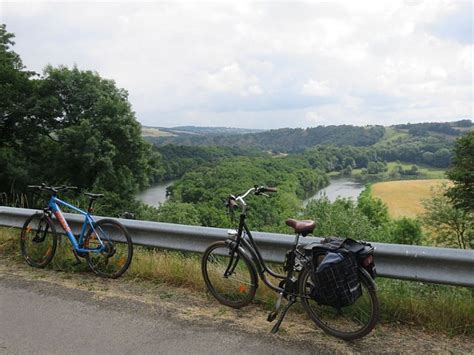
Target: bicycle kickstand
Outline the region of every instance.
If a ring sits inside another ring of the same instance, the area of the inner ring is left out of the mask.
[[[284,318],[289,309],[296,301],[296,297],[294,296],[290,296],[288,302],[280,314],[276,323],[272,329],[271,332],[272,334],[276,334],[277,333]]]
[[[280,293],[277,300],[275,304],[275,309],[268,314],[267,319],[268,322],[272,322],[277,316],[279,312],[279,307],[280,309],[282,299],[283,297],[283,293]]]

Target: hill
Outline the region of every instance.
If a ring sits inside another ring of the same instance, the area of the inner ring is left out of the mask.
[[[242,132],[234,134],[230,131],[226,134],[200,134],[199,136],[195,134],[182,134],[172,137],[153,137],[148,139],[158,146],[169,144],[188,145],[213,145],[239,147],[252,147],[264,150],[270,150],[280,152],[291,152],[302,151],[307,148],[312,146],[324,144],[331,144],[339,146],[344,146],[348,145],[357,146],[369,146],[379,141],[384,135],[384,126],[369,126],[363,127],[347,125],[339,126],[321,126],[303,129],[299,128],[292,129],[286,128],[250,133]],[[167,132],[176,133],[176,130],[169,130]]]
[[[142,126],[142,136],[147,137],[173,137],[206,136],[212,136],[219,135],[217,136],[237,135],[241,134],[263,132],[263,130],[251,129],[240,128],[222,127],[209,127],[187,126],[181,126],[168,128],[162,127]]]
[[[424,150],[422,153],[427,152],[433,153],[442,146],[447,147],[464,131],[474,129],[472,121],[464,119],[456,122],[407,124],[386,127],[378,125],[372,126],[335,125],[304,128],[283,128],[264,131],[219,127],[197,127],[189,126],[169,128],[155,128],[164,133],[157,135],[146,134],[147,140],[158,146],[170,144],[191,146],[202,145],[213,145],[233,147],[250,147],[270,151],[287,153],[292,152],[301,152],[308,148],[319,145],[327,145],[365,147],[374,146],[381,149],[388,149],[402,145],[414,146],[421,143],[437,147]]]

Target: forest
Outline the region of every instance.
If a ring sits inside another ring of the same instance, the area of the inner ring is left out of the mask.
[[[455,184],[448,194],[453,207],[465,211],[470,219],[472,207],[472,167],[462,159],[472,155],[473,125],[471,120],[463,118],[455,122],[410,124],[391,126],[321,126],[309,128],[290,128],[246,133],[223,129],[199,129],[199,135],[184,134],[162,137],[142,137],[142,128],[133,111],[125,89],[118,88],[113,80],[103,78],[96,72],[61,66],[47,66],[41,74],[27,70],[14,48],[14,35],[0,25],[0,112],[1,116],[0,153],[0,204],[27,207],[40,207],[46,196],[31,195],[26,186],[30,184],[73,185],[79,187],[79,192],[69,194],[67,198],[80,204],[85,202],[82,191],[104,192],[106,197],[98,203],[95,212],[103,215],[120,216],[126,211],[140,219],[228,228],[230,222],[223,203],[228,195],[243,192],[254,184],[278,187],[279,192],[271,197],[250,199],[251,227],[262,231],[289,232],[283,221],[289,217],[311,218],[318,221],[315,235],[338,235],[384,242],[423,243],[421,221],[409,219],[394,220],[389,217],[386,206],[379,200],[372,198],[369,188],[355,201],[340,199],[333,203],[324,198],[302,207],[302,200],[328,184],[331,175],[351,175],[357,169],[360,178],[380,179],[390,173],[390,178],[416,178],[421,176],[417,164],[445,169],[450,167],[448,174]],[[135,199],[137,193],[156,183],[171,180],[177,180],[170,189],[170,199],[158,208],[146,206]],[[469,248],[474,228],[468,225],[465,236]],[[397,164],[393,171],[387,171],[389,162]],[[194,131],[191,126],[183,131]],[[405,169],[402,164],[413,164]]]

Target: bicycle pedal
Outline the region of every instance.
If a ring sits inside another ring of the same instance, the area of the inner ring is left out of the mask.
[[[267,321],[270,322],[274,321],[276,318],[278,314],[278,312],[277,311],[273,311],[269,313],[267,317]]]

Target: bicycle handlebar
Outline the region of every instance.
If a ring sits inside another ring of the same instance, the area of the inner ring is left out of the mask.
[[[71,190],[75,190],[79,188],[75,186],[68,186],[64,185],[56,187],[50,186],[48,186],[44,183],[40,184],[42,185],[28,185],[27,188],[30,189],[34,189],[44,191],[49,191],[54,193],[58,193],[60,191]]]
[[[269,192],[274,193],[278,192],[278,189],[275,187],[266,187],[262,186],[261,188],[260,186],[260,192],[262,193]]]
[[[238,196],[230,195],[227,202],[227,207],[231,209],[233,209],[238,206],[237,201],[238,203],[239,201],[242,206],[246,206],[244,199],[245,198],[252,192],[256,195],[263,195],[268,197],[268,195],[266,195],[266,192],[270,192],[273,193],[278,191],[276,187],[271,187],[261,186],[255,185],[242,195],[236,195]]]

